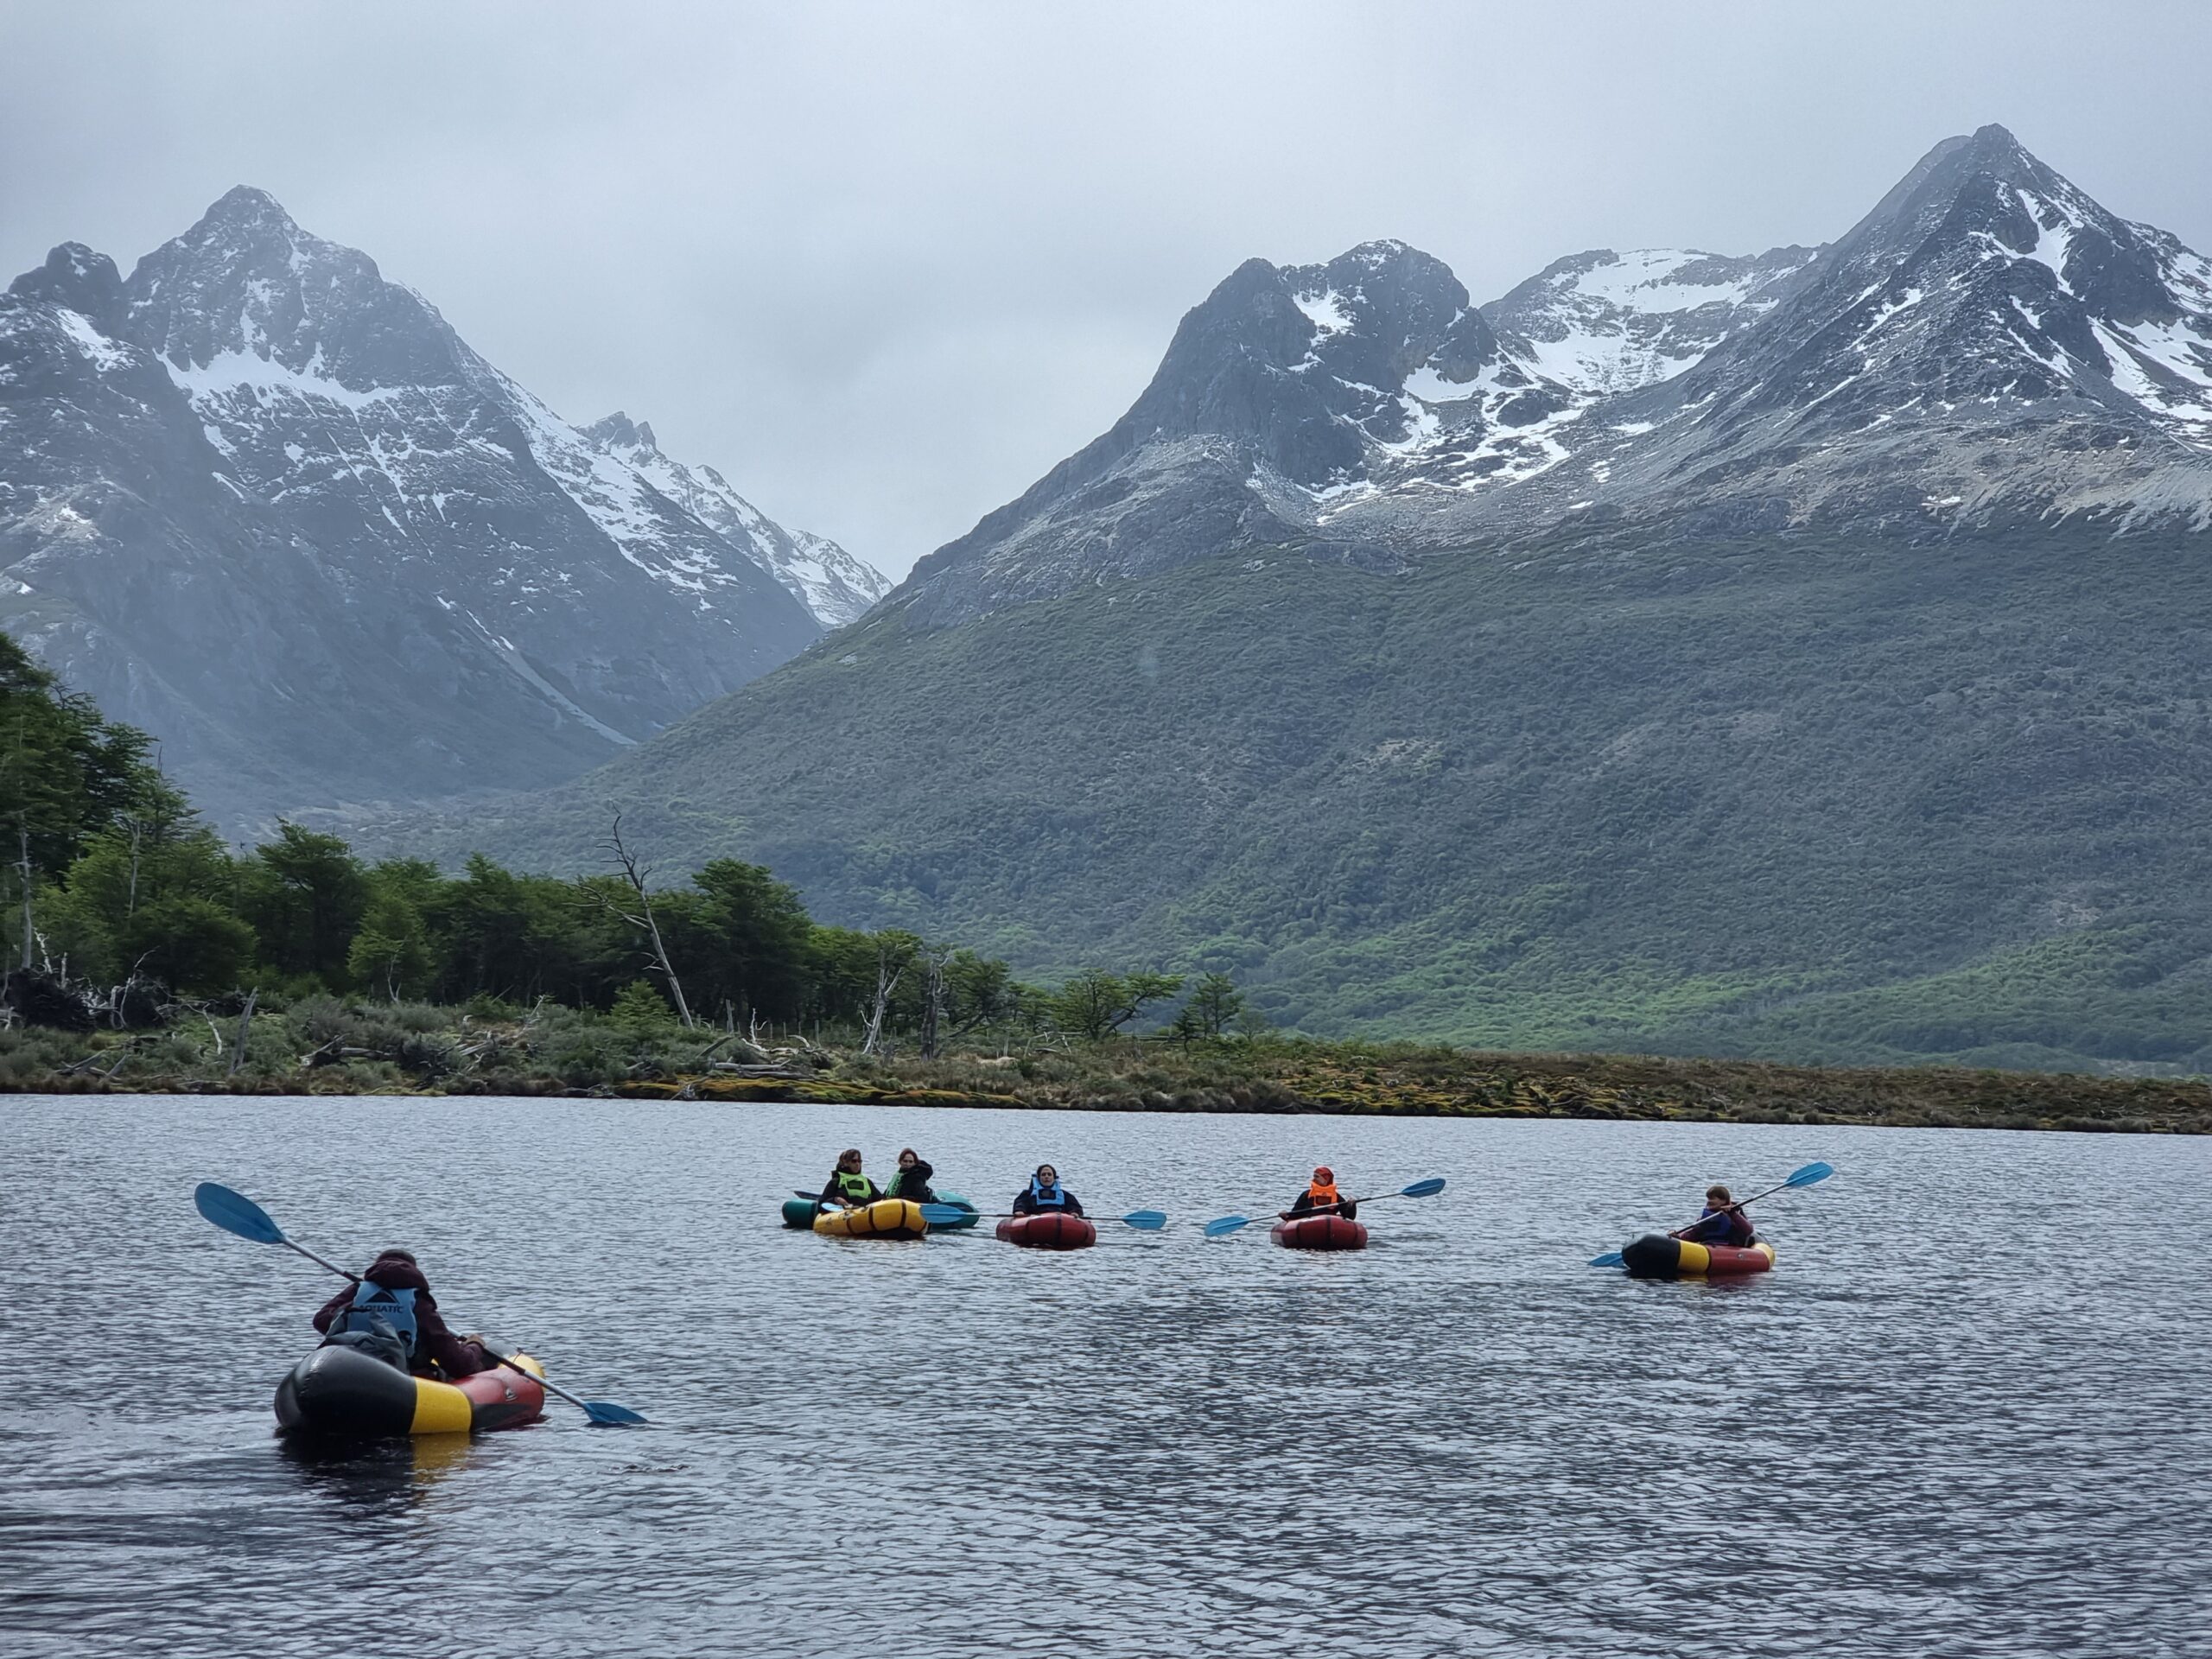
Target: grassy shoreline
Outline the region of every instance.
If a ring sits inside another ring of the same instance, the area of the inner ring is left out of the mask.
[[[387,1010],[315,1009],[309,1031],[257,1033],[264,1049],[251,1066],[227,1075],[210,1045],[180,1052],[181,1037],[1,1033],[0,1093],[584,1096],[759,1103],[855,1103],[1020,1109],[1292,1113],[2212,1134],[2212,1082],[1942,1068],[1850,1069],[1627,1055],[1485,1052],[1427,1046],[1278,1039],[1193,1045],[1128,1040],[1069,1051],[887,1058],[809,1044],[757,1052],[752,1076],[711,1069],[698,1055],[709,1033],[660,1029],[534,1036],[523,1022],[486,1023],[378,1039],[372,1023]],[[309,1035],[343,1043],[346,1019],[361,1041],[340,1063],[297,1051]]]

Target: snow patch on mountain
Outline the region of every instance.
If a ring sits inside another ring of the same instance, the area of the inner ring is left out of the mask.
[[[1745,258],[1688,250],[1592,251],[1562,260],[1482,309],[1513,357],[1536,377],[1592,395],[1616,395],[1672,378],[1698,364],[1722,340],[1772,308],[1789,282],[1816,257],[1818,249],[1786,247]]]
[[[690,467],[662,453],[649,423],[633,423],[619,412],[583,429],[583,436],[603,455],[619,461],[658,495],[715,531],[742,555],[776,579],[827,626],[835,627],[858,618],[891,589],[889,579],[825,537],[779,525],[740,494],[712,467]]]

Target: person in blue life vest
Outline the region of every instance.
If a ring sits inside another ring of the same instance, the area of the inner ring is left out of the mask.
[[[1297,1197],[1289,1211],[1280,1213],[1281,1219],[1287,1221],[1302,1215],[1315,1213],[1334,1213],[1351,1220],[1356,1218],[1357,1203],[1342,1198],[1337,1187],[1332,1170],[1328,1166],[1315,1167],[1309,1186]]]
[[[459,1378],[489,1370],[496,1363],[474,1340],[455,1336],[448,1326],[413,1253],[396,1247],[382,1252],[370,1266],[359,1284],[334,1295],[314,1317],[314,1327],[327,1338],[381,1335],[378,1326],[398,1339],[407,1370],[418,1375]]]
[[[1707,1244],[1745,1248],[1756,1243],[1756,1234],[1747,1213],[1732,1201],[1729,1187],[1716,1183],[1707,1190],[1705,1208],[1699,1220],[1671,1236],[1680,1239]]]
[[[822,1204],[856,1208],[876,1201],[885,1196],[872,1179],[862,1173],[862,1154],[858,1148],[848,1148],[839,1156],[834,1171],[817,1198]]]
[[[1014,1198],[1012,1210],[1016,1216],[1054,1212],[1084,1217],[1084,1206],[1075,1196],[1060,1185],[1056,1169],[1051,1164],[1040,1164],[1026,1188]]]

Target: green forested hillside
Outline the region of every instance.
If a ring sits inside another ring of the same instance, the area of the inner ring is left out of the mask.
[[[1746,1052],[1820,1060],[1952,1057],[1996,1064],[2211,1063],[2212,593],[2202,539],[2073,529],[1932,544],[1786,538],[1681,549],[1586,537],[1507,555],[1465,550],[1395,575],[1282,554],[1214,561],[925,632],[885,613],[573,786],[448,830],[443,851],[479,848],[530,865],[582,867],[613,810],[665,866],[733,855],[772,866],[831,920],[952,933],[1040,970],[1100,959],[1232,969],[1275,1020],[1313,1032],[1413,1035],[1502,1046]]]

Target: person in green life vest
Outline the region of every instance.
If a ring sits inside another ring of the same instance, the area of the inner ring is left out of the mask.
[[[903,1148],[898,1155],[897,1170],[885,1192],[886,1197],[906,1199],[918,1203],[934,1203],[937,1198],[931,1184],[934,1173],[933,1166],[911,1148]]]
[[[871,1179],[862,1173],[862,1154],[858,1148],[848,1148],[839,1156],[836,1166],[819,1196],[819,1203],[856,1208],[872,1203],[884,1196]]]

